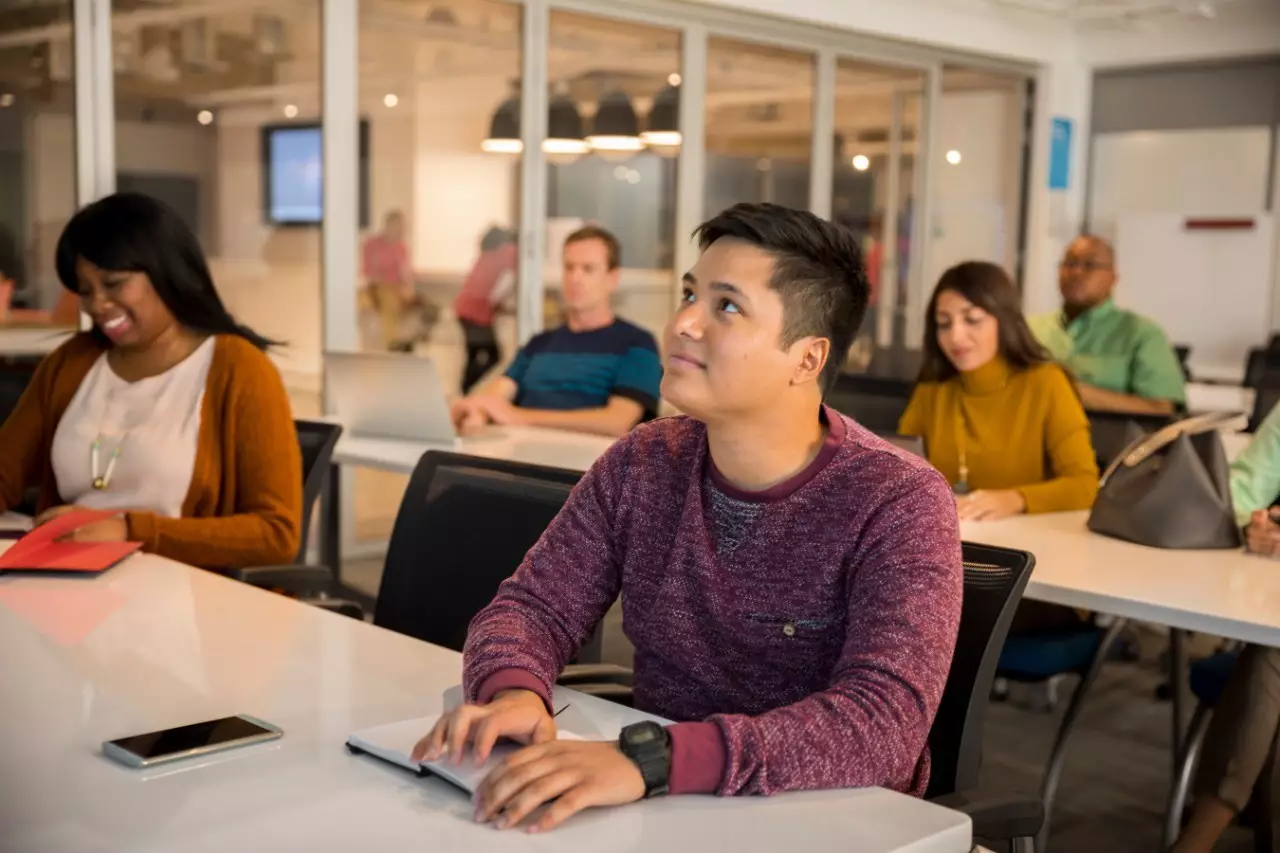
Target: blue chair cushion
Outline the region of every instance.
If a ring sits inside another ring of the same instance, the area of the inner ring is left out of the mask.
[[[1190,665],[1189,685],[1192,692],[1199,701],[1207,705],[1216,704],[1238,659],[1238,652],[1221,652],[1206,658],[1195,661]]]
[[[1059,674],[1077,671],[1087,667],[1097,651],[1103,632],[1092,626],[1079,630],[1008,637],[998,662],[997,675],[1016,681],[1041,681]]]

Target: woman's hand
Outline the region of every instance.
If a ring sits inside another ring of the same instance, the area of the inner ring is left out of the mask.
[[[65,537],[64,541],[93,543],[108,542],[123,542],[128,540],[128,524],[125,516],[116,516],[87,524],[77,528]]]
[[[967,495],[957,497],[957,512],[960,520],[991,521],[999,520],[1023,513],[1026,509],[1025,499],[1018,490],[980,490]]]
[[[33,526],[40,526],[53,520],[69,513],[86,510],[88,508],[78,505],[61,505],[46,510],[38,514],[33,521]]]

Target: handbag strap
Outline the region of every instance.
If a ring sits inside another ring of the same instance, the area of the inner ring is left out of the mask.
[[[1179,420],[1133,442],[1109,464],[1101,479],[1102,485],[1122,465],[1127,468],[1133,468],[1164,448],[1183,435],[1191,436],[1222,429],[1241,417],[1241,413],[1229,412],[1213,412]]]

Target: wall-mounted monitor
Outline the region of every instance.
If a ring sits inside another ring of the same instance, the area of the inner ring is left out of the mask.
[[[323,166],[321,125],[317,123],[264,125],[261,130],[261,173],[264,223],[277,226],[319,226],[323,219]],[[362,120],[359,127],[359,222],[361,229],[369,226],[369,123]]]

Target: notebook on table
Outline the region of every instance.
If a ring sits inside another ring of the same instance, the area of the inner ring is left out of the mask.
[[[416,743],[432,729],[439,717],[435,715],[380,726],[353,733],[348,737],[347,746],[352,752],[367,754],[409,770],[421,776],[432,775],[442,778],[469,794],[473,793],[491,770],[508,755],[522,748],[520,744],[505,742],[497,744],[485,762],[477,765],[468,752],[459,766],[446,759],[428,762],[413,762],[409,755]],[[577,735],[561,730],[557,736],[562,740],[584,740]]]
[[[36,528],[22,536],[0,555],[0,572],[39,572],[98,573],[110,568],[140,549],[140,543],[126,542],[102,542],[98,543],[59,541],[79,528],[92,523],[116,517],[118,513],[110,511],[76,510],[65,514]]]

